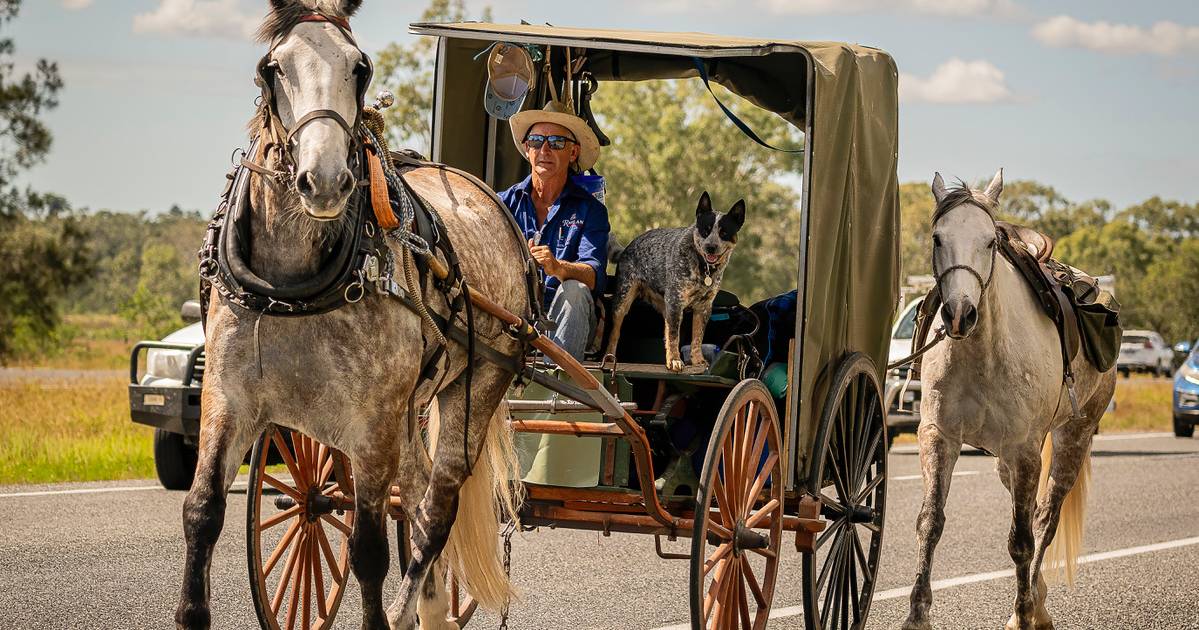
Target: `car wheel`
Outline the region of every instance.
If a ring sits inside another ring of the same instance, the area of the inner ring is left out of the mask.
[[[1179,417],[1175,416],[1173,423],[1175,436],[1181,438],[1189,438],[1193,437],[1195,426],[1187,422],[1182,421]]]
[[[192,484],[197,464],[197,448],[187,443],[183,435],[156,428],[154,439],[154,457],[157,476],[162,486],[169,490],[188,490]]]

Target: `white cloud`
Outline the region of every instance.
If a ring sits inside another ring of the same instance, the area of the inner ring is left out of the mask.
[[[62,0],[62,5],[69,10],[81,10],[89,7],[93,4],[93,0]]]
[[[990,16],[1015,17],[1024,11],[1012,0],[760,0],[764,7],[771,12],[779,14],[803,14],[858,13],[883,11],[915,13],[955,17]]]
[[[927,78],[900,73],[899,94],[901,102],[918,102],[952,104],[973,104],[1003,102],[1013,100],[1013,94],[1006,84],[1004,74],[999,68],[985,60],[969,61],[953,58],[942,64]]]
[[[240,39],[250,38],[261,19],[261,15],[242,11],[237,0],[161,0],[160,5],[153,11],[133,16],[133,31],[140,33],[151,33],[174,36],[207,36]]]
[[[1139,26],[1109,23],[1102,21],[1090,23],[1081,21],[1067,15],[1059,15],[1037,24],[1033,29],[1033,36],[1048,46],[1083,48],[1113,54],[1153,54],[1163,56],[1175,56],[1185,52],[1199,52],[1199,27],[1187,26],[1168,21],[1161,21],[1146,29]]]

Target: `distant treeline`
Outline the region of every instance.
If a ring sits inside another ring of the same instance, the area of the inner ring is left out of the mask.
[[[197,254],[208,220],[198,212],[181,210],[178,206],[158,215],[105,211],[81,214],[77,218],[78,224],[88,235],[88,249],[96,267],[88,280],[73,287],[66,296],[64,306],[68,312],[119,314],[126,318],[139,335],[157,337],[180,325],[179,307],[184,300],[197,298],[198,293]]]
[[[1115,293],[1123,307],[1121,318],[1124,329],[1149,328],[1159,332],[1171,343],[1199,337],[1199,204],[1187,204],[1154,197],[1119,211],[1102,198],[1073,203],[1051,187],[1031,180],[1006,183],[1002,194],[1000,218],[1040,230],[1057,240],[1054,257],[1093,275],[1115,275]],[[902,238],[902,261],[905,275],[928,274],[931,263],[931,219],[934,202],[927,183],[909,183],[901,186]]]

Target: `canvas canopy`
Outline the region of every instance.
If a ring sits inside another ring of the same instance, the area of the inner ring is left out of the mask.
[[[585,51],[588,69],[599,82],[693,78],[699,76],[692,58],[700,58],[710,78],[746,100],[775,113],[804,133],[805,152],[799,252],[741,252],[750,256],[795,255],[799,268],[797,340],[788,406],[790,447],[795,465],[792,481],[803,481],[827,383],[842,358],[853,352],[865,352],[881,371],[887,361],[891,320],[898,300],[899,250],[899,217],[897,173],[897,69],[891,57],[878,49],[841,43],[766,40],[693,33],[668,33],[480,23],[434,24],[411,24],[412,33],[439,36],[433,128],[433,158],[472,172],[502,190],[528,173],[512,142],[507,124],[488,117],[483,110],[486,68],[478,54],[494,41],[551,46],[555,81],[562,81],[564,47]],[[549,98],[543,75],[523,106],[538,107]],[[603,170],[603,155],[596,168]]]

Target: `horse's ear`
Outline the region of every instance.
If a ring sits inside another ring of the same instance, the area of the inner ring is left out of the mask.
[[[939,172],[936,172],[933,180],[931,186],[932,193],[937,204],[940,204],[946,195],[946,191],[945,184]]]
[[[995,175],[986,189],[984,193],[993,203],[998,204],[1000,195],[1003,188],[1003,170],[1001,167]]]
[[[708,192],[704,191],[701,196],[697,205],[696,212],[697,216],[703,214],[712,212],[711,201]]]

